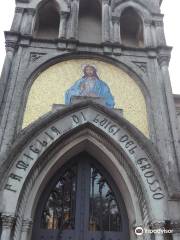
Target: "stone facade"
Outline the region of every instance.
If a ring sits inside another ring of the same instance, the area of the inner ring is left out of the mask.
[[[38,38],[35,34],[35,26],[37,26],[37,17],[41,8],[48,1],[36,0],[17,0],[13,23],[10,31],[5,32],[6,48],[6,56],[0,83],[0,119],[1,123],[0,134],[1,149],[0,158],[0,240],[27,240],[31,239],[36,204],[42,189],[46,186],[48,178],[54,175],[56,169],[61,167],[69,158],[84,150],[92,154],[100,161],[102,155],[105,161],[100,163],[108,169],[112,176],[118,170],[115,181],[123,183],[119,188],[126,203],[130,227],[130,239],[151,239],[162,240],[171,239],[176,240],[180,239],[180,165],[179,132],[175,106],[169,77],[168,66],[170,60],[171,48],[166,45],[163,24],[163,16],[160,12],[160,1],[154,0],[131,0],[127,1],[119,0],[107,0],[97,1],[100,7],[102,15],[101,33],[101,43],[95,43],[90,41],[80,42],[78,32],[80,0],[54,0],[59,17],[59,30],[56,38]],[[35,78],[44,70],[56,63],[72,59],[83,59],[85,58],[94,59],[112,64],[122,69],[132,77],[137,83],[144,95],[147,107],[150,138],[146,138],[143,134],[118,113],[103,106],[103,102],[95,103],[93,99],[85,99],[68,106],[50,112],[22,130],[22,122],[29,91]],[[143,46],[130,46],[123,41],[120,21],[122,14],[128,8],[133,9],[140,17],[143,29]],[[140,236],[134,235],[134,229],[140,226],[153,229],[165,228],[173,230],[172,234],[147,234]],[[105,130],[101,122],[107,120],[112,124]],[[148,172],[152,174],[149,178]],[[47,138],[48,133],[51,137]]]

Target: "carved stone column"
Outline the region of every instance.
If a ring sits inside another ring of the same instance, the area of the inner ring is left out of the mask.
[[[34,10],[36,9],[31,8],[27,9],[27,13],[26,26],[24,32],[24,34],[29,35],[33,34],[32,33],[33,21],[33,19],[36,11]]]
[[[61,12],[60,14],[60,18],[59,33],[59,38],[64,38],[62,39],[66,38],[66,32],[67,20],[69,12]]]
[[[3,98],[7,83],[7,79],[8,80],[11,67],[14,54],[17,46],[18,36],[16,33],[9,32],[5,32],[6,44],[6,55],[0,80],[0,107],[3,99]]]
[[[158,46],[164,46],[166,45],[166,41],[164,32],[164,28],[163,21],[156,21],[154,22],[156,30],[157,42]]]
[[[102,0],[102,41],[105,42],[110,42],[110,21],[109,6],[109,0]]]
[[[170,128],[172,149],[173,149],[175,158],[171,157],[175,160],[174,161],[173,163],[171,159],[172,165],[171,169],[172,171],[170,174],[173,182],[171,182],[171,186],[175,188],[174,193],[178,195],[180,194],[180,188],[177,183],[179,182],[179,179],[177,173],[177,166],[178,166],[180,171],[180,164],[178,160],[179,158],[180,160],[180,155],[178,139],[179,139],[178,134],[178,128],[177,123],[175,106],[172,91],[168,67],[170,59],[171,49],[172,48],[162,48],[159,52],[159,56],[158,61],[160,66],[162,77],[162,82],[164,89],[165,99],[167,107],[167,117],[169,121]]]
[[[31,219],[25,219],[27,220],[23,220],[22,229],[21,240],[27,240],[29,235],[30,235],[31,231],[32,231],[32,227],[33,223]]]
[[[13,21],[11,28],[11,31],[18,32],[19,32],[22,18],[24,10],[24,8],[22,8],[16,7],[15,12],[14,18]]]
[[[165,222],[154,222],[156,223],[151,223],[151,229],[156,231],[157,229],[157,231],[161,229],[164,230],[165,228]],[[158,233],[154,233],[155,240],[165,240],[165,234],[160,232],[156,232]]]
[[[11,240],[11,234],[13,227],[15,223],[15,217],[10,215],[2,214],[1,218],[2,224],[2,230],[1,239],[6,240]]]
[[[120,44],[121,43],[121,39],[120,26],[120,21],[119,17],[115,16],[112,17],[113,25],[113,35],[114,35],[113,39],[114,43],[119,43]]]
[[[175,221],[177,222],[172,223],[173,235],[173,240],[179,240],[180,238],[180,221]]]
[[[145,20],[144,23],[144,43],[145,47],[152,47],[153,43],[152,44],[152,39],[151,24],[151,20]]]
[[[67,37],[70,39],[77,39],[78,37],[78,22],[79,6],[79,1],[77,0],[73,0],[71,4],[70,19],[69,17],[67,32]]]

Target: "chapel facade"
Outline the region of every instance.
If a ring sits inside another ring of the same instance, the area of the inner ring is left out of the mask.
[[[7,240],[158,240],[180,240],[180,159],[179,136],[180,97],[172,94],[168,67],[172,48],[167,46],[164,33],[163,16],[160,10],[161,0],[16,0],[16,7],[11,29],[5,32],[6,55],[0,82],[0,240]]]

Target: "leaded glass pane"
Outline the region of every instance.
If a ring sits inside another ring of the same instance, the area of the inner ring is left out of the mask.
[[[105,179],[96,168],[92,167],[91,168],[91,178],[90,197],[90,209],[89,226],[89,230],[94,232],[95,231],[121,231],[121,219],[119,210],[116,198],[114,193]]]
[[[51,192],[44,208],[41,220],[41,228],[46,229],[58,229],[62,230],[69,229],[74,229],[75,227],[75,213],[76,191],[76,186],[77,168],[73,167],[69,169],[62,175],[57,183]]]

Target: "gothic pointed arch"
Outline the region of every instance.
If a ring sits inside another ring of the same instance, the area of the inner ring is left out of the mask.
[[[133,234],[133,223],[147,225],[151,220],[167,218],[165,209],[167,208],[167,192],[165,183],[161,174],[161,170],[157,164],[159,156],[149,140],[144,137],[140,132],[124,119],[120,117],[111,110],[90,101],[86,101],[68,107],[63,110],[59,110],[46,116],[23,131],[7,160],[4,167],[9,167],[9,170],[3,181],[5,183],[2,190],[1,201],[4,207],[3,212],[7,210],[17,215],[15,229],[15,239],[19,239],[23,224],[26,224],[27,219],[33,219],[38,200],[49,179],[71,158],[81,152],[86,151],[94,157],[109,173],[112,177],[123,197],[128,213],[131,229],[131,234]],[[161,217],[158,209],[161,209]],[[7,198],[14,201],[7,201]]]
[[[34,37],[38,38],[47,39],[51,39],[58,38],[59,33],[60,17],[60,11],[59,4],[55,1],[57,0],[54,0],[50,1],[44,1],[40,3],[38,8],[37,11],[35,24],[34,29]]]
[[[89,1],[87,0],[80,0],[79,5],[79,23],[78,30],[79,40],[80,42],[99,43],[102,41],[102,15],[101,4],[96,0]]]
[[[139,47],[145,46],[144,45],[144,39],[143,26],[143,22],[141,18],[136,11],[131,7],[127,7],[129,8],[124,9],[122,13],[120,18],[120,22],[121,38],[122,44],[130,46]]]

